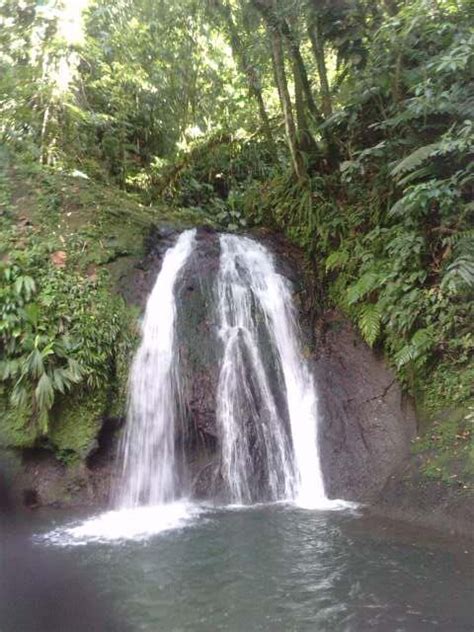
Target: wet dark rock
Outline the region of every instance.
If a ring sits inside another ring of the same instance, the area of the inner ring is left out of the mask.
[[[23,503],[25,507],[32,508],[36,508],[41,504],[37,489],[27,489],[29,488],[23,490]]]
[[[416,417],[411,401],[403,395],[393,373],[386,365],[382,357],[378,357],[361,339],[349,322],[336,312],[327,312],[323,318],[324,333],[320,338],[320,344],[316,352],[315,370],[319,401],[319,411],[321,420],[319,438],[321,460],[327,491],[330,496],[366,502],[374,500],[390,476],[410,452],[410,441],[416,433]]]
[[[215,396],[218,380],[218,366],[220,347],[214,292],[216,278],[219,266],[219,245],[218,234],[211,230],[199,229],[196,236],[196,246],[177,284],[176,290],[177,302],[177,332],[179,344],[179,363],[184,392],[183,397],[186,408],[188,440],[192,447],[214,443],[216,437]]]
[[[163,258],[166,252],[175,242],[181,231],[175,227],[166,225],[152,226],[145,238],[145,257],[131,265],[117,280],[116,284],[117,290],[123,297],[127,303],[139,306],[140,308],[144,309],[149,294],[155,282],[161,266]]]

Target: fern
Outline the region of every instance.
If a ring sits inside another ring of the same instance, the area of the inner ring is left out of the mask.
[[[412,171],[419,166],[426,160],[438,149],[439,143],[433,143],[418,148],[398,163],[391,171],[391,176],[397,178],[404,173]]]
[[[434,342],[433,332],[432,332],[431,328],[424,328],[418,330],[412,337],[409,342],[395,355],[395,360],[398,370],[411,362],[417,361],[422,364],[427,360],[427,355],[433,346]]]
[[[369,303],[362,306],[358,316],[358,326],[365,341],[372,347],[380,333],[382,312],[378,304]]]
[[[441,288],[456,291],[464,284],[470,289],[474,288],[474,232],[471,228],[453,235],[446,239],[445,243],[453,247],[453,261],[447,266],[446,271],[441,282]]]
[[[38,408],[41,412],[45,412],[50,410],[53,404],[54,400],[54,391],[52,382],[50,378],[47,373],[43,373],[40,378],[36,386],[35,391],[35,398]]]
[[[405,207],[406,201],[405,196],[403,196],[392,205],[388,212],[389,217],[393,217],[401,214],[405,211]]]
[[[356,303],[382,284],[385,279],[379,272],[369,271],[362,275],[356,283],[347,288],[346,295],[346,300],[348,305],[352,305]]]
[[[326,271],[330,271],[335,269],[342,268],[346,265],[349,260],[350,256],[349,251],[340,249],[334,252],[329,255],[326,260],[325,265]]]
[[[432,168],[429,164],[409,173],[399,180],[398,183],[400,187],[404,187],[411,183],[415,180],[432,175]]]
[[[441,288],[444,289],[448,288],[452,290],[457,290],[460,281],[465,283],[470,288],[474,288],[474,256],[470,255],[461,255],[455,259],[452,263],[448,265],[446,273],[441,283]]]

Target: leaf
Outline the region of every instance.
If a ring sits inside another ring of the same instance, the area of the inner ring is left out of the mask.
[[[372,271],[368,271],[362,275],[356,283],[348,287],[346,293],[346,298],[348,305],[353,305],[381,284],[384,279],[379,273]]]
[[[417,331],[412,337],[409,343],[402,348],[395,356],[395,361],[399,369],[410,362],[417,360],[421,360],[424,362],[427,358],[427,353],[432,347],[434,343],[433,333],[431,328],[424,328]]]
[[[337,250],[328,256],[325,263],[326,271],[330,271],[335,269],[344,267],[350,257],[350,253],[346,250]]]
[[[32,277],[25,275],[17,277],[15,283],[14,288],[17,295],[20,296],[23,294],[27,301],[30,299],[32,294],[36,291],[36,287],[34,279]]]
[[[63,369],[54,369],[52,376],[52,384],[54,389],[64,394],[68,385],[68,380],[64,378],[64,373]]]
[[[5,359],[0,364],[0,374],[3,381],[16,377],[19,371],[19,366],[20,362],[19,359]]]
[[[401,197],[396,203],[392,205],[388,212],[388,216],[391,217],[395,216],[399,214],[404,211],[405,211],[405,206],[406,201],[405,197]]]
[[[10,400],[11,404],[15,407],[20,408],[28,404],[29,395],[29,391],[22,383],[17,383],[13,389],[10,396]]]
[[[37,326],[40,310],[39,312],[39,307],[37,303],[30,303],[25,306],[24,310],[26,318],[33,326]]]
[[[418,148],[402,160],[391,170],[390,175],[393,177],[397,178],[404,173],[411,171],[423,163],[426,159],[430,157],[434,151],[438,148],[438,143],[432,143]]]
[[[51,379],[46,373],[43,373],[39,380],[35,390],[35,396],[38,407],[40,411],[46,411],[50,409],[54,401],[54,391]]]
[[[29,354],[26,365],[28,373],[37,378],[44,373],[44,369],[43,356],[41,352],[36,348]]]
[[[76,383],[80,382],[84,376],[84,372],[81,366],[76,360],[70,359],[68,362],[68,366],[65,372],[65,374],[67,370],[67,377],[71,382]]]
[[[459,279],[463,281],[468,287],[473,288],[474,286],[474,257],[469,255],[461,255],[447,267],[447,271],[442,280],[441,285],[442,289],[449,287],[455,289]]]
[[[364,339],[372,347],[380,333],[381,327],[381,319],[382,313],[378,304],[369,303],[362,306],[358,318],[358,325]]]
[[[23,279],[23,284],[25,296],[27,300],[30,300],[32,294],[36,291],[36,287],[35,282],[33,278],[29,276],[24,276]]]
[[[399,179],[398,183],[401,187],[405,187],[407,185],[411,183],[415,180],[428,176],[432,174],[432,170],[430,166],[421,167],[404,176],[403,178]]]

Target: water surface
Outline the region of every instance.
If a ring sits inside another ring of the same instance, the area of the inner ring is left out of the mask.
[[[165,530],[154,536],[144,535],[135,540],[94,541],[86,534],[66,535],[62,529],[63,523],[71,524],[71,518],[47,515],[35,530],[41,535],[35,546],[52,549],[71,565],[79,565],[95,583],[99,598],[108,597],[122,620],[128,622],[131,630],[178,632],[182,631],[205,632],[220,630],[232,632],[271,631],[425,631],[440,630],[452,632],[472,629],[472,557],[464,545],[442,546],[425,533],[416,538],[402,529],[388,534],[363,522],[352,512],[311,511],[283,505],[269,505],[242,509],[200,509],[174,529]],[[43,537],[54,525],[56,529],[53,536]]]

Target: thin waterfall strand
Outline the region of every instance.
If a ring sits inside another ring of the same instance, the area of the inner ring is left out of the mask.
[[[327,504],[319,458],[317,430],[317,401],[313,379],[299,346],[294,306],[288,281],[276,272],[272,256],[265,247],[248,238],[222,234],[220,239],[221,249],[220,271],[218,282],[218,307],[220,322],[220,335],[224,345],[224,354],[219,381],[217,399],[217,416],[221,439],[222,474],[233,502],[249,502],[253,500],[251,487],[252,465],[252,452],[256,445],[260,446],[258,468],[263,469],[268,490],[269,500],[292,499],[302,506],[315,507]],[[259,316],[263,319],[274,354],[274,362],[279,364],[287,403],[290,430],[289,437],[285,434],[284,423],[272,393],[259,339]],[[257,426],[249,434],[249,421]]]
[[[193,249],[196,230],[182,232],[174,246],[166,252],[161,269],[147,303],[142,329],[142,340],[132,365],[129,387],[129,405],[126,430],[122,444],[122,474],[117,495],[118,507],[132,507],[156,505],[172,501],[179,496],[179,486],[175,445],[175,435],[180,406],[181,392],[176,334],[176,313],[175,284]]]

